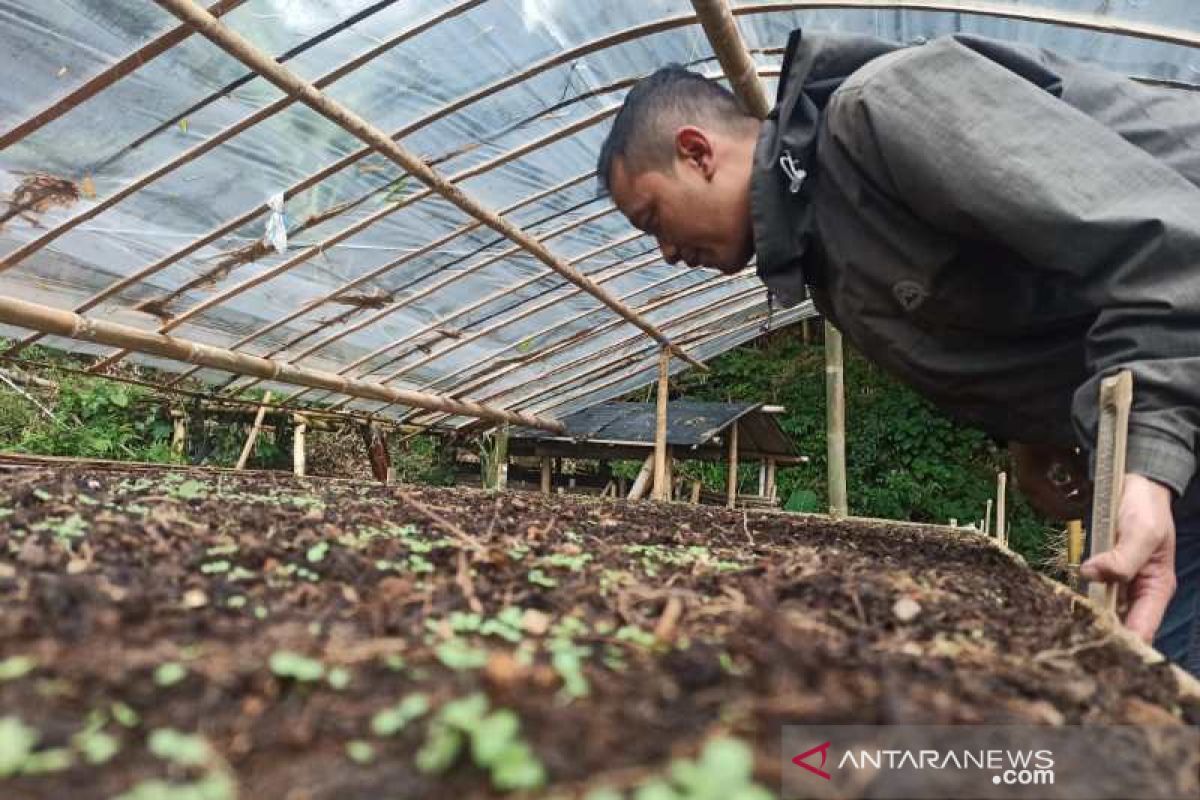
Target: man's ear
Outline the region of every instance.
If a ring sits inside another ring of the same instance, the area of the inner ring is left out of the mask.
[[[676,131],[675,138],[676,157],[685,162],[686,166],[699,170],[705,180],[711,179],[715,170],[714,151],[713,143],[708,134],[701,129],[693,126],[683,126]]]

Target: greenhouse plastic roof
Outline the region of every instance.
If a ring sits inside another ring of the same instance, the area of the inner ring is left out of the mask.
[[[0,293],[136,326],[342,374],[558,417],[646,385],[656,374],[659,344],[522,250],[436,195],[343,129],[278,90],[154,3],[137,0],[0,0],[0,61],[6,77],[0,111],[0,190],[9,200],[0,212]],[[752,269],[731,278],[669,265],[598,193],[593,173],[597,151],[630,82],[669,61],[684,62],[719,78],[719,66],[687,0],[223,0],[223,22],[428,162],[628,304],[696,358],[704,359],[812,313],[811,307],[771,311]],[[791,29],[865,33],[907,42],[962,31],[1044,46],[1142,78],[1192,84],[1200,81],[1200,54],[1187,45],[1200,34],[1200,4],[1184,0],[1098,0],[1087,3],[766,3],[736,6],[740,27],[772,95],[783,44]],[[298,404],[320,402],[449,426],[470,420],[272,385]],[[108,75],[135,53],[135,68],[25,136],[17,126]],[[211,369],[197,375],[223,392],[251,383]],[[1091,29],[1015,17],[1068,14]],[[108,350],[48,336],[45,344],[107,355]],[[132,354],[140,362],[179,373],[186,365]],[[1119,30],[1156,27],[1160,35],[1144,39]]]

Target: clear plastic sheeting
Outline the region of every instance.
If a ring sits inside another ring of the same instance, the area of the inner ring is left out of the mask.
[[[0,292],[179,336],[404,388],[443,393],[556,416],[627,392],[655,379],[657,346],[646,335],[507,240],[455,208],[344,130],[287,97],[201,36],[191,35],[0,152]],[[767,317],[766,294],[750,271],[731,279],[669,265],[597,192],[593,171],[599,146],[631,81],[670,61],[717,76],[720,69],[687,0],[246,0],[221,17],[223,22],[386,132],[490,208],[496,209],[703,360],[758,335]],[[955,12],[778,1],[738,6],[738,22],[773,94],[783,44],[791,30],[869,34],[909,42],[960,31],[1037,44],[1142,78],[1190,84],[1200,82],[1200,54],[1183,44],[1029,20]],[[7,90],[0,94],[0,137],[181,24],[154,3],[104,0],[0,0],[0,62]],[[1102,23],[1160,26],[1200,33],[1200,4],[1184,1],[1109,0],[1105,2],[982,3],[978,6],[1083,15]],[[274,385],[298,401],[377,411],[379,404]],[[209,370],[191,373],[221,391],[236,391],[252,381]],[[802,308],[770,314],[775,328],[813,313]],[[50,337],[44,343],[106,356],[110,351]],[[133,354],[129,359],[179,373],[187,366]],[[387,407],[384,414],[431,422],[433,415]]]

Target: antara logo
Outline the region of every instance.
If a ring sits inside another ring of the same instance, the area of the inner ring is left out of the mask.
[[[792,759],[792,763],[809,771],[818,776],[827,780],[831,780],[831,775],[823,770],[826,763],[828,755],[828,751],[831,745],[831,741],[828,741],[800,754]],[[820,754],[820,768],[807,763],[807,759],[819,752]]]

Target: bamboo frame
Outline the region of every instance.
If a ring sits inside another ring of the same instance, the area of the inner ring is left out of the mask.
[[[365,230],[380,221],[403,209],[436,194],[432,189],[426,189],[383,207],[282,262],[223,291],[174,316],[157,330],[161,333],[167,333],[193,317],[230,299],[267,282],[307,262],[318,255]],[[553,142],[566,137],[616,111],[614,107],[508,152],[491,160],[462,171],[447,179],[450,184],[462,182],[494,169]],[[127,354],[117,353],[107,357],[96,365],[97,370],[107,369]],[[462,231],[469,232],[483,226],[485,222],[477,219],[475,223],[469,223]]]
[[[771,104],[759,79],[757,68],[741,35],[727,0],[692,0],[693,7],[734,93],[755,117],[763,120],[771,110]]]
[[[125,325],[82,317],[72,312],[0,296],[0,323],[39,330],[57,336],[120,347],[180,361],[302,385],[331,389],[347,394],[502,422],[511,422],[556,432],[564,431],[562,424],[554,420],[430,394],[396,389],[369,382],[346,379],[323,371],[296,367],[279,362],[187,340],[148,332]]]
[[[184,23],[173,28],[120,60],[69,93],[0,135],[0,151],[19,142],[93,97],[193,35],[193,29]],[[244,4],[248,0],[220,0],[209,7],[209,12],[216,16],[222,16]]]
[[[386,156],[462,211],[509,238],[543,263],[594,296],[614,312],[666,347],[672,348],[680,358],[703,369],[701,364],[673,345],[658,329],[587,278],[513,224],[497,215],[394,141],[390,137],[354,112],[324,94],[315,86],[279,64],[244,38],[224,25],[192,0],[154,0],[159,4],[198,29],[200,33],[232,56],[250,67],[289,96],[295,96],[306,105]]]

